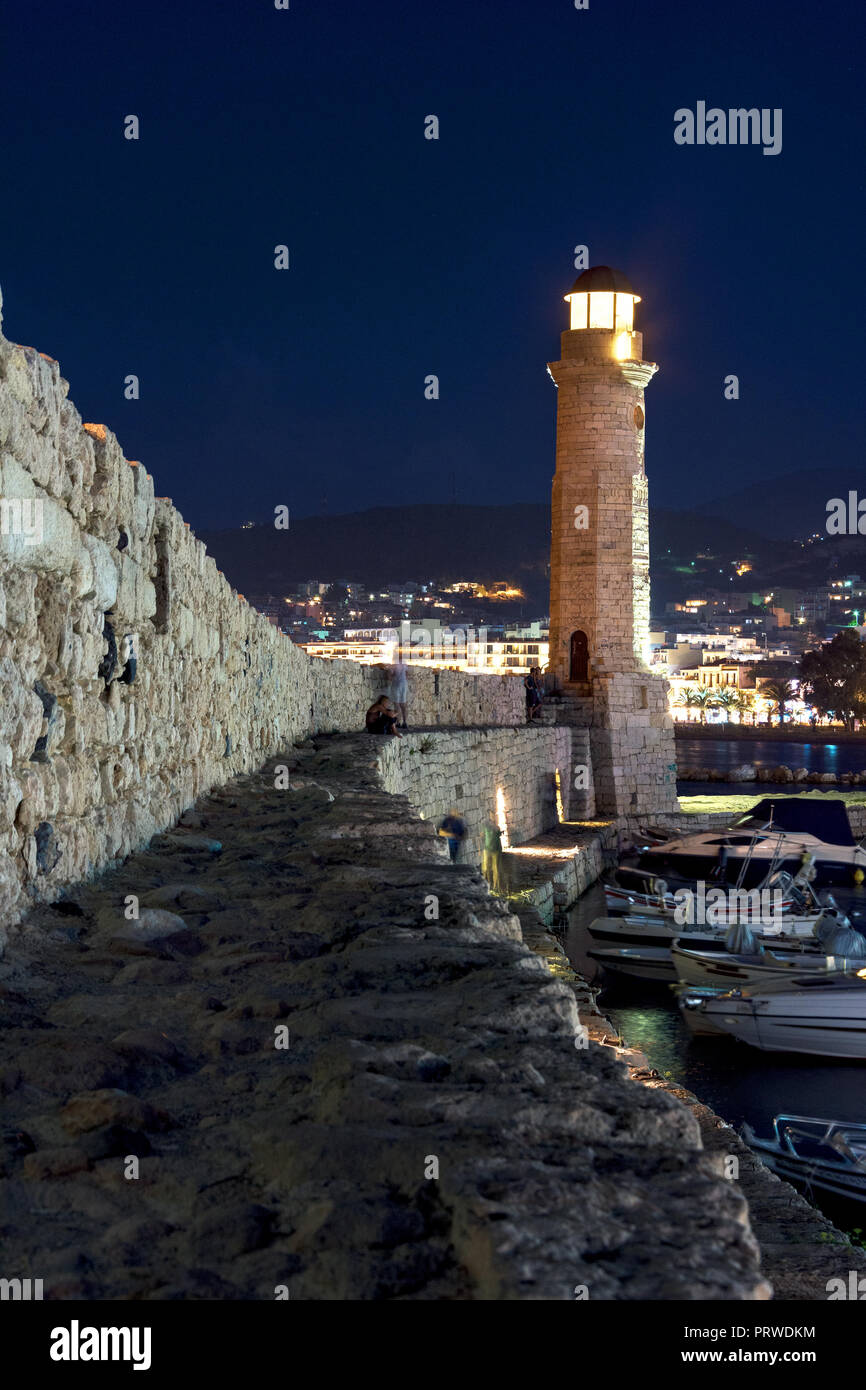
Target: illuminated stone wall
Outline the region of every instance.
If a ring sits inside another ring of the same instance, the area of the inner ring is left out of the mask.
[[[519,845],[557,824],[556,775],[558,771],[565,818],[570,814],[569,790],[574,762],[588,763],[588,732],[560,726],[454,731],[383,740],[379,760],[380,773],[385,790],[404,795],[423,818],[436,824],[453,808],[466,820],[468,834],[460,857],[463,862],[479,864],[481,855],[481,829],[490,816],[507,829],[508,844]]]
[[[105,426],[82,423],[56,362],[35,350],[8,342],[0,335],[0,497],[4,498],[0,546],[0,921],[18,918],[31,900],[53,900],[62,888],[121,858],[176,820],[198,795],[314,732],[363,728],[364,710],[383,688],[381,672],[354,664],[309,658],[248,605],[231,587],[169,499],[154,497],[154,480],[142,464],[127,461],[115,437]],[[524,724],[524,690],[517,678],[416,670],[411,677],[410,719],[417,724]]]

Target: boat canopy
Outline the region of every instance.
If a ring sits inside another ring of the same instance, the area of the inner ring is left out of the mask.
[[[734,824],[736,828],[762,828],[771,822],[773,829],[811,835],[825,843],[843,846],[852,846],[856,844],[851,828],[845,803],[838,799],[814,800],[795,797],[763,798]]]

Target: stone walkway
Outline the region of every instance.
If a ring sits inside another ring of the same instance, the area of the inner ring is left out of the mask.
[[[42,1278],[48,1299],[273,1299],[286,1290],[292,1299],[573,1299],[577,1287],[601,1299],[734,1299],[766,1296],[741,1196],[713,1173],[692,1115],[663,1092],[636,1085],[609,1048],[580,1049],[576,996],[523,942],[519,923],[472,869],[448,865],[432,827],[378,787],[369,740],[335,736],[290,751],[288,786],[276,789],[274,764],[215,793],[118,869],[37,911],[12,935],[0,971],[0,1087],[5,1115],[0,1165],[0,1225],[4,1277]],[[134,895],[139,920],[123,915]]]
[[[601,876],[606,862],[615,861],[618,832],[615,821],[601,820],[593,822],[563,822],[546,832],[506,852],[503,857],[507,880],[511,893],[531,901],[546,925],[553,925],[566,909],[574,904],[584,891]]]

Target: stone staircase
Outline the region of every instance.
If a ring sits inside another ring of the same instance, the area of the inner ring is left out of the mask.
[[[566,690],[557,697],[545,700],[539,722],[545,726],[568,725],[586,728],[591,725],[593,714],[593,701],[590,695],[578,695]]]

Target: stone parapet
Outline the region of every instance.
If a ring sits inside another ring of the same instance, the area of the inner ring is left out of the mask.
[[[568,813],[568,786],[572,761],[572,731],[566,727],[508,729],[451,730],[377,739],[380,776],[387,792],[403,794],[423,819],[436,824],[452,809],[457,810],[466,823],[468,833],[460,856],[466,863],[479,864],[481,857],[481,829],[490,817],[505,827],[507,845],[519,845],[557,824],[556,774],[565,793],[564,814]]]
[[[365,709],[388,686],[382,671],[354,663],[310,658],[249,605],[231,586],[170,500],[155,496],[154,480],[142,463],[128,461],[111,429],[82,421],[55,360],[0,337],[0,703],[0,921],[14,921],[30,902],[53,900],[63,888],[118,860],[176,820],[196,797],[313,732],[362,729]],[[525,717],[523,685],[518,678],[411,669],[409,718],[416,724],[523,725]]]

